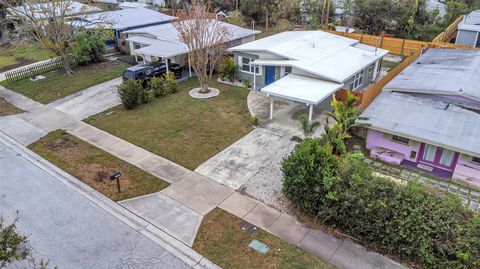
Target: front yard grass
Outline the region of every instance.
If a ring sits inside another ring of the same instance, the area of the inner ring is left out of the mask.
[[[223,84],[212,82],[209,86],[217,88],[222,92],[216,97],[202,100],[192,98],[187,94],[190,89],[199,85],[195,77],[178,84],[178,92],[161,99],[153,98],[151,103],[143,104],[132,110],[126,110],[122,105],[93,116],[85,120],[86,122],[154,153],[193,170],[199,165],[246,134],[251,131],[250,114],[247,105],[248,90]]]
[[[48,55],[37,46],[33,44],[14,44],[6,48],[2,48],[0,51],[0,72],[4,72],[21,66],[33,63],[39,61],[48,59]]]
[[[169,185],[168,183],[132,165],[127,163],[108,153],[62,130],[57,130],[48,134],[36,142],[27,147],[41,156],[78,179],[115,201],[126,199],[160,191]],[[120,179],[121,187],[121,193],[117,193],[116,181],[110,181],[109,176],[113,171],[120,171],[122,174]]]
[[[16,114],[23,112],[24,111],[20,109],[11,104],[4,99],[5,98],[0,97],[0,117],[5,116]]]
[[[43,74],[46,78],[36,81],[32,81],[28,78],[14,83],[11,85],[4,85],[8,88],[24,95],[32,99],[41,103],[46,104],[100,83],[113,79],[122,75],[123,71],[129,66],[117,61],[111,61],[107,60],[102,62],[93,64],[86,66],[78,66],[73,69],[75,73],[73,76],[66,75],[62,69]]]
[[[335,268],[335,266],[327,263],[316,256],[305,251],[300,248],[281,239],[259,228],[257,233],[253,235],[248,232],[241,229],[241,225],[245,222],[241,219],[221,209],[217,208],[204,217],[200,228],[194,243],[193,248],[207,258],[218,265],[223,268],[313,268],[321,269],[328,268]],[[267,245],[271,249],[265,254],[259,253],[248,246],[253,239],[255,239]]]

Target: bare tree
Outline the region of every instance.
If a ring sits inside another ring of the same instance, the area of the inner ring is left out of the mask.
[[[194,0],[190,8],[189,15],[173,23],[179,34],[180,39],[188,48],[190,52],[189,57],[190,63],[198,78],[201,89],[200,93],[209,93],[208,85],[211,79],[215,67],[219,59],[224,52],[226,44],[231,34],[229,30],[224,23],[214,19],[214,14],[208,12],[209,8],[208,4]]]
[[[31,42],[36,44],[41,48],[48,53],[59,57],[62,61],[65,72],[69,75],[73,74],[70,61],[69,50],[75,38],[72,29],[72,25],[65,22],[73,15],[78,16],[91,12],[89,8],[80,8],[76,7],[73,0],[55,1],[27,0],[12,0],[5,3],[10,14],[11,20],[14,20],[18,26],[18,30],[22,36],[26,37]]]

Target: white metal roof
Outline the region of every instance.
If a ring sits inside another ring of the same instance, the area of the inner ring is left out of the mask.
[[[444,94],[461,96],[480,101],[480,50],[448,49],[429,49],[405,69],[384,87],[383,91],[398,91],[437,94]]]
[[[144,3],[132,2],[124,2],[119,4],[119,7],[123,9],[136,8],[144,8],[148,7],[148,4]]]
[[[474,31],[480,32],[480,10],[475,10],[477,11],[473,11],[464,17],[463,21],[461,22],[460,23],[457,28],[461,30]]]
[[[178,55],[184,54],[189,52],[188,47],[180,39],[178,31],[172,23],[167,23],[165,24],[126,31],[126,32],[130,36],[127,40],[150,46],[135,50],[136,53],[160,57],[172,57]],[[219,22],[224,26],[228,28],[230,34],[227,41],[231,41],[254,35],[260,33],[260,31],[252,30],[240,27],[223,22]]]
[[[103,11],[99,8],[94,6],[88,5],[74,1],[59,1],[57,2],[52,2],[38,3],[31,5],[26,5],[18,6],[13,9],[9,9],[10,14],[13,16],[23,16],[23,14],[27,14],[29,16],[33,16],[38,19],[47,19],[46,15],[50,14],[50,9],[55,9],[56,16],[71,16],[79,14],[91,13]],[[66,14],[62,14],[63,11]]]
[[[290,74],[262,88],[260,91],[268,94],[269,95],[287,99],[300,102],[304,102],[310,104],[318,104],[338,90],[343,87],[343,84],[331,82],[305,76],[294,74]]]
[[[71,23],[77,26],[82,26],[86,28],[91,29],[100,27],[108,29],[124,30],[129,28],[152,24],[170,22],[176,18],[150,9],[142,8],[130,8],[132,9],[127,9],[104,12],[85,15],[81,17],[81,21],[77,20]]]
[[[315,75],[341,83],[346,80],[359,71],[377,60],[387,54],[387,50],[359,44],[357,40],[351,39],[321,31],[287,31],[228,49],[231,51],[244,52],[255,54],[255,52],[268,52],[290,60],[296,60],[295,67]]]
[[[418,141],[436,145],[445,148],[475,156],[480,157],[480,144],[479,140],[480,128],[480,114],[454,105],[427,99],[411,96],[404,93],[382,92],[368,108],[361,114],[369,119],[366,122],[370,124],[370,128],[410,138]]]

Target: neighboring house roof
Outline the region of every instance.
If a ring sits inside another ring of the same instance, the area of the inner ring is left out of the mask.
[[[165,24],[126,31],[127,34],[131,35],[127,40],[142,44],[148,46],[135,50],[136,53],[161,57],[171,57],[187,53],[189,51],[187,46],[181,41],[178,31],[172,23]],[[240,27],[234,25],[218,21],[229,30],[230,34],[227,41],[231,41],[258,34],[260,31],[253,30]]]
[[[478,134],[480,134],[480,114],[454,105],[427,99],[412,96],[403,93],[387,92],[382,92],[368,108],[364,112],[362,116],[369,118],[365,122],[371,125],[369,128],[410,138],[418,141],[435,145],[445,148],[475,156],[480,158],[480,146]]]
[[[439,14],[438,14],[441,18],[445,17],[446,13],[446,4],[440,2],[436,0],[427,0],[425,4],[426,4],[426,10],[429,12],[431,12],[435,10],[438,10]]]
[[[477,11],[473,11],[464,17],[464,19],[460,23],[457,28],[457,29],[461,30],[472,31],[480,32],[480,10],[475,10]]]
[[[439,94],[460,96],[475,100],[480,101],[480,50],[446,49],[429,49],[405,69],[384,87],[383,91],[397,91],[417,93]]]
[[[321,31],[287,31],[228,49],[235,52],[245,52],[255,54],[255,52],[267,52],[285,58],[291,66],[320,77],[340,83],[345,81],[359,71],[363,69],[388,53],[388,51],[380,48],[376,48],[361,44],[356,40],[336,35]]]
[[[293,74],[288,74],[288,75],[268,85],[260,90],[264,93],[274,96],[287,99],[316,105],[332,95],[335,92],[343,87],[343,84],[321,80],[301,75]],[[296,89],[293,92],[292,89]]]
[[[24,16],[25,14],[30,17],[31,15],[37,19],[47,19],[47,15],[51,14],[50,9],[55,9],[56,16],[73,16],[73,15],[89,13],[99,12],[103,11],[99,8],[94,6],[88,5],[73,1],[61,1],[57,2],[49,2],[18,6],[14,8],[9,10],[10,15],[14,17],[17,16]],[[66,14],[62,14],[63,11]]]
[[[165,23],[173,20],[177,17],[170,16],[150,9],[142,8],[132,8],[128,9],[118,10],[85,15],[70,23],[76,26],[84,27],[88,29],[92,29],[100,27],[107,29],[125,30],[130,28],[139,27],[146,25]]]
[[[123,9],[136,8],[145,8],[149,6],[149,5],[145,3],[131,2],[124,2],[119,4],[119,7]]]

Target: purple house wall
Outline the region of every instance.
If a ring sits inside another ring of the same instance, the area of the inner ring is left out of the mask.
[[[375,147],[380,147],[392,150],[403,154],[405,159],[416,163],[416,158],[410,158],[412,151],[416,152],[418,155],[420,143],[415,143],[418,145],[408,145],[395,142],[385,138],[384,133],[375,130],[369,129],[367,135],[367,141],[366,148],[370,150]]]

